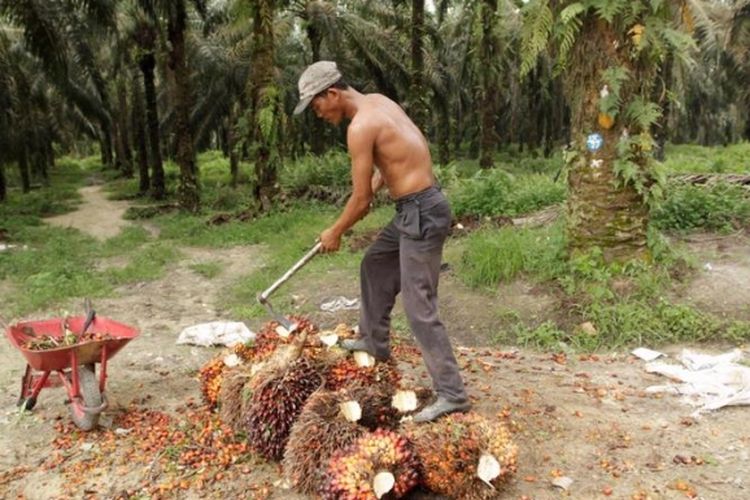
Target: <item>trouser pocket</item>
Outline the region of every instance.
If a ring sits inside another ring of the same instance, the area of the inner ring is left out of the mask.
[[[421,239],[422,235],[422,231],[420,217],[420,207],[418,203],[414,202],[415,203],[408,203],[401,207],[395,218],[395,226],[400,233],[406,237],[413,239]]]

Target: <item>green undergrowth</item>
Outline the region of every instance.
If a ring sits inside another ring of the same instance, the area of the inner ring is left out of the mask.
[[[81,199],[77,191],[95,177],[101,177],[101,165],[96,158],[75,159],[63,158],[57,160],[55,169],[51,173],[51,187],[42,187],[24,195],[14,190],[10,191],[8,200],[0,205],[0,226],[3,230],[3,239],[15,246],[11,251],[0,252],[0,281],[5,281],[13,290],[3,300],[3,315],[14,317],[42,310],[63,306],[68,300],[86,297],[94,299],[113,295],[115,286],[158,278],[166,266],[179,257],[171,243],[154,242],[147,231],[138,226],[125,228],[119,235],[102,242],[73,229],[61,228],[44,223],[43,218],[74,210]],[[121,267],[107,267],[106,258],[118,257],[126,263]]]
[[[309,206],[301,206],[288,212],[273,214],[252,224],[260,223],[260,227],[254,228],[255,234],[264,235],[261,240],[265,249],[264,266],[242,278],[227,293],[227,301],[235,314],[241,318],[253,319],[267,316],[267,311],[257,303],[256,296],[279,278],[313,246],[319,234],[333,222],[338,214],[338,210],[325,209],[311,210]],[[304,282],[306,276],[315,276],[333,269],[344,270],[356,277],[362,252],[351,252],[346,247],[349,237],[355,237],[384,226],[393,214],[393,207],[383,207],[375,210],[358,224],[352,234],[343,238],[341,251],[332,254],[318,255],[295,276],[294,280]],[[275,295],[273,303],[279,310],[286,310],[291,304],[291,296],[282,292]]]
[[[745,142],[722,147],[708,147],[696,145],[667,145],[664,164],[666,171],[670,173],[737,173],[750,174],[750,143]]]
[[[676,182],[670,183],[666,198],[652,213],[652,221],[659,229],[683,232],[697,230],[728,232],[750,224],[750,190],[741,186],[724,183],[719,183],[709,186],[697,186]]]
[[[219,275],[222,271],[224,267],[222,263],[215,261],[209,261],[205,262],[196,262],[189,265],[189,268],[196,273],[208,279],[212,279]]]
[[[617,349],[643,345],[651,347],[674,343],[722,342],[738,344],[750,341],[750,322],[726,320],[688,305],[673,302],[666,298],[674,282],[671,273],[676,266],[689,267],[689,263],[675,253],[663,255],[661,261],[651,263],[605,264],[598,252],[551,264],[548,255],[560,255],[560,240],[554,238],[532,237],[527,234],[486,240],[481,245],[494,240],[498,255],[520,263],[510,271],[497,277],[495,283],[507,281],[521,277],[543,283],[556,298],[557,306],[551,310],[536,325],[519,319],[495,334],[495,342],[508,343],[545,350],[564,350],[591,351]],[[522,256],[533,250],[535,255],[524,260]]]

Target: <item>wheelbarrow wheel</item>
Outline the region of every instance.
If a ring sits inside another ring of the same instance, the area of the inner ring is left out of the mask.
[[[92,408],[99,407],[102,403],[102,397],[99,388],[99,382],[96,377],[95,373],[94,364],[78,366],[78,374],[81,397],[85,407]],[[99,418],[99,413],[89,413],[84,411],[73,402],[70,403],[69,408],[72,419],[76,426],[85,431],[92,430],[97,426]]]

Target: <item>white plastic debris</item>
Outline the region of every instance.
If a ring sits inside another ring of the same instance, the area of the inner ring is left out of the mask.
[[[647,372],[661,374],[677,382],[673,383],[648,387],[646,391],[652,393],[661,392],[681,395],[684,403],[698,407],[694,415],[732,405],[750,405],[750,367],[736,363],[742,359],[742,352],[738,349],[719,355],[706,355],[684,350],[679,359],[681,365],[656,362],[648,363],[645,368]]]
[[[630,352],[631,354],[646,362],[650,362],[662,356],[665,356],[665,354],[657,351],[642,347],[639,347]]]
[[[560,488],[566,491],[569,489],[573,482],[573,479],[567,476],[555,477],[551,482],[552,485]]]
[[[191,344],[206,347],[217,345],[231,346],[238,343],[245,343],[255,339],[255,333],[251,331],[241,322],[235,322],[215,321],[191,326],[184,329],[180,334],[177,340],[177,344]]]
[[[704,270],[709,272],[713,270],[713,268],[712,264],[707,262],[707,263],[704,264],[703,268]]]
[[[358,298],[349,299],[343,296],[339,296],[330,299],[321,304],[320,309],[327,312],[335,312],[341,310],[356,310],[360,307]]]

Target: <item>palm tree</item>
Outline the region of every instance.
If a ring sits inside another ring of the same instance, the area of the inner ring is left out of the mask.
[[[170,48],[168,60],[168,66],[172,73],[171,85],[175,110],[176,160],[180,168],[180,182],[178,190],[178,200],[182,209],[194,213],[200,210],[200,188],[198,180],[198,170],[194,146],[194,135],[190,118],[193,105],[193,98],[191,84],[191,78],[186,57],[187,50],[185,37],[188,25],[188,16],[185,0],[175,0],[168,2],[167,15],[167,31]],[[195,1],[196,8],[203,9],[203,4],[199,1]]]
[[[654,144],[651,127],[662,111],[652,100],[655,70],[666,55],[671,53],[686,59],[694,45],[690,35],[680,31],[674,21],[683,4],[676,1],[653,2],[617,0],[613,1],[595,0],[555,3],[545,0],[533,0],[525,9],[522,71],[527,74],[536,63],[536,57],[551,41],[565,82],[565,89],[571,111],[572,144],[568,160],[569,194],[567,212],[569,250],[575,253],[587,252],[598,246],[607,261],[649,258],[646,240],[649,199],[660,192],[652,159]]]
[[[250,124],[250,144],[254,143],[255,174],[256,178],[255,196],[265,210],[269,210],[276,188],[277,172],[281,162],[280,143],[281,139],[279,135],[281,128],[280,118],[283,114],[280,96],[280,90],[274,79],[275,65],[275,43],[273,23],[276,13],[274,0],[257,0],[251,4],[250,9],[252,20],[254,47],[252,53],[253,65],[247,87],[248,98],[250,107],[248,123]]]
[[[142,74],[143,80],[143,93],[145,105],[145,119],[148,142],[151,171],[151,195],[156,201],[164,198],[166,194],[165,178],[161,148],[161,137],[157,104],[156,79],[156,52],[159,33],[159,19],[152,3],[139,0],[138,4],[129,6],[127,19],[129,23],[125,29],[134,42],[137,48],[137,55],[136,62]]]

